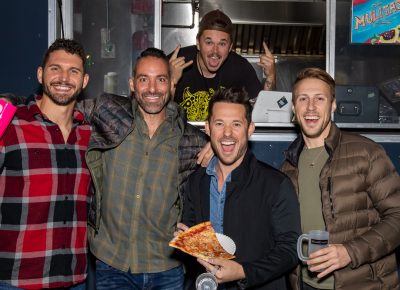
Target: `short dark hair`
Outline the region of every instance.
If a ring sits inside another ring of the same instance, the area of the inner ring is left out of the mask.
[[[199,29],[196,38],[199,39],[205,30],[215,30],[224,32],[229,34],[230,38],[230,41],[233,41],[233,25],[231,19],[219,9],[214,10],[208,12],[208,13],[203,16],[199,24]]]
[[[299,82],[305,79],[309,78],[314,79],[318,79],[324,82],[329,86],[331,95],[332,95],[332,101],[334,100],[335,96],[335,80],[324,70],[319,68],[313,67],[309,67],[311,68],[306,68],[302,70],[298,73],[297,77],[292,87],[292,89],[293,95],[292,100],[294,104],[296,97],[294,94],[296,88]]]
[[[85,64],[86,66],[86,55],[83,47],[78,41],[70,39],[65,39],[59,38],[54,41],[47,50],[44,56],[42,63],[42,65],[43,69],[46,65],[48,60],[51,53],[58,50],[63,50],[71,54],[75,54],[79,56],[81,58],[84,72],[86,71]]]
[[[217,90],[211,98],[208,108],[208,121],[210,121],[212,116],[212,111],[214,104],[221,102],[227,103],[238,104],[243,105],[245,109],[246,115],[246,119],[249,125],[251,122],[251,117],[253,108],[251,104],[249,95],[244,88],[221,88]]]
[[[168,68],[168,74],[170,77],[169,59],[164,52],[165,51],[152,47],[150,47],[141,52],[141,53],[137,58],[134,67],[133,72],[133,76],[137,75],[136,74],[136,68],[138,63],[140,59],[148,57],[153,57],[158,58],[164,61],[166,64]]]

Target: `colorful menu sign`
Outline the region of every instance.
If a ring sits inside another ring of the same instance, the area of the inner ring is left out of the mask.
[[[400,0],[353,0],[352,5],[352,18],[351,39],[351,43],[385,44],[400,44]]]

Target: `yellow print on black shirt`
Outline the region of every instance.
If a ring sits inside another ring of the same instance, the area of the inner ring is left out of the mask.
[[[198,91],[192,94],[189,90],[189,87],[186,87],[183,92],[183,99],[180,105],[185,109],[188,121],[205,121],[208,116],[208,105],[210,100],[214,93],[214,89],[210,88],[208,92],[206,91]]]

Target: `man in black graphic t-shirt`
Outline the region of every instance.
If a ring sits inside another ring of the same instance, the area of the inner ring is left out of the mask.
[[[246,59],[232,51],[232,36],[233,26],[230,18],[219,10],[214,10],[207,13],[200,22],[196,45],[183,48],[177,47],[170,57],[170,66],[172,73],[172,79],[175,85],[173,91],[175,101],[185,109],[189,121],[196,121],[205,120],[208,114],[207,110],[209,101],[215,91],[221,88],[228,88],[232,87],[243,88],[248,92],[251,98],[255,99],[261,89],[270,90],[274,88],[275,84],[275,69],[274,58],[265,43],[263,43],[265,54],[261,55],[259,65],[263,67],[266,78],[264,88],[260,82],[252,66]]]

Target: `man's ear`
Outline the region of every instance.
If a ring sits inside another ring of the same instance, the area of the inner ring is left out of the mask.
[[[82,88],[85,88],[87,85],[89,80],[89,76],[86,72],[83,77],[83,81]]]
[[[252,122],[249,124],[248,131],[248,137],[249,137],[254,133],[255,129],[255,124],[256,123]]]
[[[337,108],[336,99],[335,97],[332,101],[332,104],[331,113],[334,113],[336,110]]]
[[[199,40],[199,38],[196,38],[196,46],[198,51],[200,51]]]
[[[40,65],[37,69],[37,78],[39,83],[42,84],[43,70],[43,69]]]
[[[291,122],[296,124],[297,122],[296,117],[295,106],[292,102],[292,108],[291,108],[293,113],[292,116]]]
[[[209,137],[210,135],[210,130],[208,121],[205,121],[205,132]]]
[[[130,77],[132,78],[129,78],[129,85],[131,92],[132,92],[136,91],[134,89],[134,77]]]

